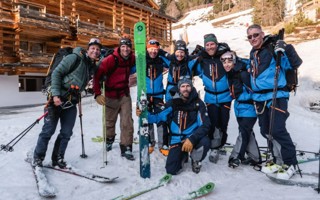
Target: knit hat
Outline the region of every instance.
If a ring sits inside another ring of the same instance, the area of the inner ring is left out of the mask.
[[[99,39],[97,38],[91,38],[88,44],[88,48],[89,47],[92,45],[98,45],[100,48],[101,50],[102,46],[102,45]]]
[[[147,49],[152,48],[160,48],[160,43],[155,39],[150,39],[147,44]]]
[[[176,40],[174,51],[181,50],[185,52],[187,52],[186,43],[182,40],[178,40],[177,42]]]
[[[122,37],[119,42],[119,47],[123,46],[121,45],[126,45],[131,48],[132,48],[132,42],[130,38],[126,37]]]
[[[181,76],[178,83],[178,90],[180,88],[182,84],[189,84],[192,88],[192,81],[190,77],[191,76]]]
[[[216,38],[215,34],[211,33],[209,34],[204,35],[204,46],[205,46],[207,42],[213,42],[217,44],[218,44],[217,38]]]

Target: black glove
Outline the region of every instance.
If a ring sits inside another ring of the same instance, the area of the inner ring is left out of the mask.
[[[168,53],[169,52],[164,51],[163,49],[159,49],[159,52],[158,53],[160,56],[167,57]]]
[[[278,40],[276,43],[274,50],[276,54],[279,52],[280,52],[284,53],[285,51],[286,46],[287,44],[282,40]]]

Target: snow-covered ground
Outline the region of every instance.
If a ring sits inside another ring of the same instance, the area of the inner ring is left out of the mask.
[[[79,168],[105,176],[120,176],[116,183],[102,184],[71,175],[49,170],[45,170],[49,181],[55,186],[58,191],[57,200],[93,200],[110,199],[123,194],[130,194],[147,188],[158,183],[159,178],[165,174],[165,157],[156,150],[151,156],[151,179],[142,179],[139,175],[139,145],[134,145],[133,152],[137,160],[129,161],[120,157],[120,150],[118,144],[114,144],[114,149],[108,153],[108,165],[102,169],[102,144],[92,142],[91,138],[102,134],[102,110],[91,97],[83,99],[83,121],[85,148],[88,158],[84,159],[80,158],[81,150],[81,138],[79,120],[77,119],[76,125],[65,156],[68,163]],[[174,176],[171,182],[165,186],[136,198],[140,200],[173,200],[210,181],[216,184],[215,190],[203,199],[243,199],[247,200],[256,199],[299,199],[309,200],[320,199],[320,195],[310,188],[304,188],[278,185],[272,182],[263,174],[254,170],[248,166],[241,166],[235,169],[231,169],[227,165],[228,156],[221,156],[218,164],[214,164],[205,159],[200,174],[192,173],[190,161],[186,166],[185,170],[180,175]],[[320,114],[308,110],[310,102],[320,101],[320,71],[318,66],[319,58],[316,56],[320,45],[320,39],[299,44],[295,46],[304,62],[300,69],[300,86],[296,95],[290,98],[289,106],[290,116],[287,122],[287,128],[297,145],[297,149],[313,151],[318,151],[320,143]],[[43,124],[42,120],[15,146],[13,152],[0,151],[0,199],[13,200],[34,200],[41,199],[38,195],[34,178],[29,164],[24,161],[27,152],[34,148],[39,133]],[[246,38],[246,27],[238,25],[227,28],[214,28],[207,21],[188,28],[190,48],[198,44],[203,44],[203,35],[212,32],[216,34],[220,42],[226,42],[242,56],[247,56],[251,47]],[[41,116],[43,107],[14,110],[0,110],[0,144],[5,144],[12,139]],[[234,143],[238,134],[237,125],[232,109],[228,131],[229,135],[228,142]],[[306,172],[318,172],[318,162],[312,162],[305,164],[301,164],[299,168]],[[259,133],[258,123],[255,125],[255,132],[260,146],[266,146],[266,142]],[[50,142],[45,162],[49,162],[54,140],[58,134],[55,134]],[[134,110],[136,103],[136,87],[132,87],[131,92],[133,101],[132,105]],[[137,117],[133,114],[136,137],[137,123]],[[201,81],[196,81],[195,87],[201,88]],[[173,33],[175,38],[180,34],[178,30]],[[119,128],[116,133],[120,133]]]

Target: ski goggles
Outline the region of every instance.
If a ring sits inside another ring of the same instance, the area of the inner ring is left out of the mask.
[[[153,45],[160,46],[160,43],[156,40],[150,40],[149,39],[148,44]]]
[[[131,40],[129,39],[121,39],[120,42],[120,47],[122,45],[126,45],[131,48],[132,46]]]
[[[186,76],[181,76],[180,75],[179,80],[187,79],[191,79],[191,76],[190,75],[184,75]]]
[[[221,63],[222,62],[229,61],[233,61],[234,59],[232,55],[231,56],[223,57],[220,58]]]
[[[253,33],[252,35],[248,35],[247,38],[249,40],[257,38],[261,33],[262,32],[258,33]]]

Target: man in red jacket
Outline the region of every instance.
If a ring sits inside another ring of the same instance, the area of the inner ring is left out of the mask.
[[[120,143],[121,155],[129,160],[134,160],[134,157],[132,153],[133,133],[132,105],[129,86],[129,75],[135,73],[135,56],[132,52],[132,43],[130,39],[126,37],[120,38],[119,47],[115,48],[112,54],[103,59],[94,77],[94,88],[95,98],[98,104],[105,105],[106,113],[106,130],[107,134],[106,139],[106,151],[110,151],[116,135],[115,130],[118,114],[120,114],[120,128],[121,132],[120,139]],[[105,96],[101,95],[101,84],[100,80],[105,80]]]

